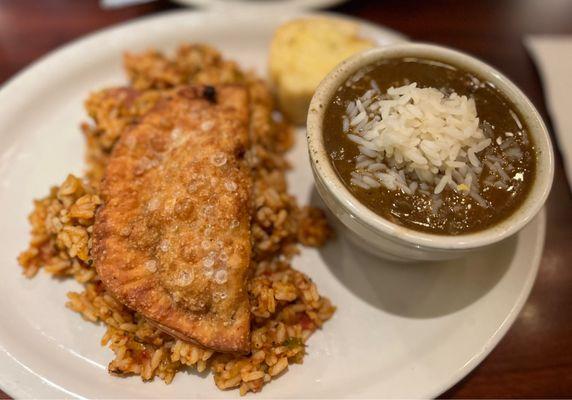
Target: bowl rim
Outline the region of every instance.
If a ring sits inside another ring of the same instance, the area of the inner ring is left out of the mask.
[[[322,81],[313,95],[309,108],[307,120],[307,141],[310,160],[315,179],[320,181],[325,189],[352,219],[378,233],[395,240],[404,241],[415,247],[420,247],[446,250],[468,250],[495,243],[516,233],[532,220],[535,215],[541,210],[549,194],[552,184],[554,172],[554,157],[551,140],[546,126],[541,116],[530,100],[510,79],[493,67],[464,52],[433,44],[408,42],[394,44],[373,48],[357,54],[347,59],[334,68]],[[455,235],[447,235],[417,231],[394,223],[382,217],[368,208],[349,192],[333,168],[324,147],[322,131],[323,121],[326,109],[337,88],[360,68],[385,58],[400,58],[403,57],[415,57],[432,59],[450,64],[464,69],[494,84],[516,107],[526,123],[536,151],[536,167],[535,180],[525,200],[510,216],[481,231]]]

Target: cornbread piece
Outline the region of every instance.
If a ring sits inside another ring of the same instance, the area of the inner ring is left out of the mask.
[[[247,90],[239,86],[201,87],[182,88],[166,96],[136,125],[122,134],[109,159],[101,187],[102,205],[95,218],[93,251],[96,269],[107,290],[121,302],[140,313],[163,330],[181,339],[194,342],[210,349],[226,352],[245,352],[249,350],[250,313],[247,286],[251,257],[250,220],[252,180],[244,155],[249,146],[249,102]]]
[[[305,123],[308,107],[312,96],[320,81],[339,63],[350,56],[375,45],[372,41],[358,36],[358,26],[353,23],[331,18],[300,19],[285,23],[276,30],[270,47],[269,74],[281,108],[289,119],[294,123],[301,124]]]

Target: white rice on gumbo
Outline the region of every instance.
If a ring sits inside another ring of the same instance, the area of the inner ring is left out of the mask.
[[[490,134],[481,128],[474,99],[454,93],[446,94],[436,88],[419,88],[416,83],[388,89],[386,93],[382,93],[373,80],[370,88],[362,97],[348,103],[343,121],[343,129],[349,139],[357,144],[361,154],[356,158],[355,170],[352,174],[352,184],[368,189],[384,186],[391,190],[401,190],[409,195],[419,190],[425,193],[440,194],[446,186],[462,194],[469,194],[484,206],[488,205],[479,194],[479,179],[483,170],[481,162],[477,155],[492,144]],[[491,170],[497,170],[496,165],[492,164]]]

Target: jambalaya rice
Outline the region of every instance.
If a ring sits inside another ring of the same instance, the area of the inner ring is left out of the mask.
[[[109,364],[109,373],[120,375],[137,374],[145,381],[159,377],[169,384],[178,371],[191,367],[200,372],[211,370],[216,384],[221,389],[239,388],[241,394],[260,391],[262,386],[285,371],[290,363],[302,363],[305,352],[305,344],[310,335],[332,316],[335,309],[327,298],[320,296],[315,285],[309,277],[291,267],[290,261],[297,252],[298,243],[310,246],[321,246],[328,238],[330,231],[320,210],[308,207],[300,208],[293,197],[286,192],[285,172],[289,169],[283,153],[292,145],[291,130],[275,113],[271,95],[265,83],[250,73],[243,73],[234,62],[225,60],[214,49],[201,45],[182,45],[172,58],[155,51],[125,56],[125,65],[130,82],[128,87],[105,89],[91,94],[86,103],[86,109],[92,121],[81,126],[87,141],[87,173],[83,180],[71,175],[58,187],[52,188],[48,196],[35,202],[35,207],[29,218],[31,225],[30,247],[18,257],[27,277],[33,277],[40,268],[57,277],[72,277],[84,286],[83,292],[69,292],[67,306],[92,322],[102,321],[108,329],[100,342],[113,350],[115,357]],[[93,266],[90,254],[95,211],[101,203],[98,188],[109,154],[122,131],[134,123],[152,107],[164,91],[189,83],[196,84],[240,83],[248,86],[252,101],[252,127],[255,145],[249,157],[253,166],[255,211],[252,222],[254,276],[249,286],[252,316],[251,354],[243,355],[217,353],[177,339],[155,328],[145,318],[122,305],[106,292]]]

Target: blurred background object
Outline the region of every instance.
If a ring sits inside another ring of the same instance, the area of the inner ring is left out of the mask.
[[[569,310],[572,300],[572,245],[572,200],[561,154],[556,150],[556,172],[553,189],[547,204],[548,226],[545,249],[538,277],[528,302],[512,328],[495,349],[472,373],[442,396],[446,398],[507,397],[544,397],[568,398],[572,396],[572,319]],[[541,79],[523,40],[528,35],[572,35],[572,0],[434,0],[355,0],[342,3],[327,10],[365,19],[401,32],[416,41],[432,42],[456,48],[478,57],[503,71],[529,96],[553,130],[561,126],[552,123],[544,97]],[[0,0],[0,83],[4,82],[32,62],[55,48],[81,36],[110,25],[159,12],[175,10],[182,6],[166,0],[151,1],[126,7],[103,8],[98,0]],[[557,52],[559,63],[572,57],[571,52]],[[117,0],[105,0],[106,7],[117,6]],[[560,128],[560,134],[570,136],[569,128]],[[571,88],[563,90],[570,102]],[[221,11],[223,18],[230,16],[230,11]],[[550,69],[543,66],[543,73],[550,74]],[[250,1],[261,5],[264,0]]]
[[[183,6],[194,6],[204,8],[208,8],[220,10],[252,9],[258,11],[277,11],[289,9],[315,9],[329,7],[339,4],[348,0],[172,0]],[[141,4],[157,0],[100,0],[100,3],[103,8],[118,8]]]
[[[246,8],[258,11],[269,11],[267,10],[278,11],[288,9],[315,9],[335,6],[347,0],[172,0],[177,3],[183,5],[217,9],[242,9]]]
[[[149,2],[156,1],[157,0],[100,0],[100,4],[101,8],[105,9],[109,9],[127,7],[135,5],[144,4]]]

